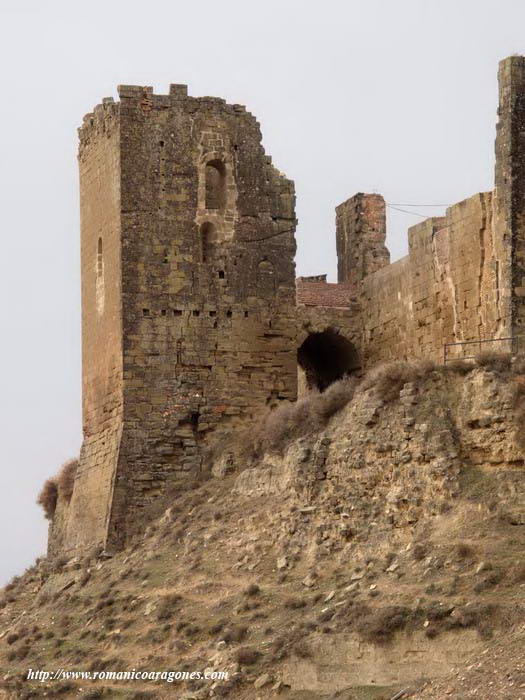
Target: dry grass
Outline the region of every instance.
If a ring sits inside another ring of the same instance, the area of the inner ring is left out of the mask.
[[[232,453],[241,464],[260,458],[265,454],[283,454],[291,443],[302,437],[314,435],[324,429],[332,417],[347,406],[357,393],[373,390],[386,404],[398,399],[403,388],[409,383],[419,386],[430,376],[444,376],[454,374],[463,376],[481,366],[490,371],[500,374],[511,373],[517,375],[525,372],[525,358],[512,358],[511,354],[483,353],[473,361],[458,359],[441,366],[429,360],[396,361],[379,365],[370,370],[361,381],[353,375],[333,383],[323,392],[312,391],[293,403],[283,403],[273,409],[269,409],[250,424],[248,428],[239,432],[233,445],[230,435],[210,448],[208,458],[209,465],[225,451]],[[517,422],[525,434],[525,381],[516,376],[516,404],[520,406],[516,411]]]
[[[499,374],[503,374],[508,372],[511,370],[513,358],[510,353],[500,353],[487,351],[478,355],[475,359],[477,365]]]
[[[272,410],[267,411],[248,431],[243,432],[240,444],[249,445],[248,456],[254,458],[266,453],[273,453],[282,454],[290,443],[301,437],[315,433],[323,429],[334,415],[351,402],[357,386],[357,379],[349,377],[335,382],[322,393],[312,392],[294,403],[284,403]]]
[[[412,383],[417,384],[424,380],[426,377],[437,370],[437,366],[434,362],[425,360],[410,361],[412,362],[397,361],[381,365],[371,370],[363,380],[359,387],[359,391],[366,391],[372,389],[378,394],[383,401],[389,402],[399,398],[400,392],[407,383]]]

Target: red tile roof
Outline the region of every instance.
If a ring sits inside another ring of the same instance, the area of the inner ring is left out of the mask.
[[[313,281],[308,278],[300,277],[296,279],[296,297],[298,305],[330,307],[345,308],[350,306],[357,296],[355,285],[346,283],[342,284],[328,283],[325,281]]]

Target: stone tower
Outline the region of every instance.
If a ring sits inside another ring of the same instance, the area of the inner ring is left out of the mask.
[[[223,99],[189,97],[185,86],[172,84],[169,95],[154,95],[150,87],[120,86],[118,104],[108,98],[84,119],[79,135],[81,230],[84,442],[73,496],[60,528],[51,527],[50,550],[75,550],[99,542],[109,550],[120,548],[143,521],[147,507],[178,480],[202,470],[203,448],[209,437],[274,400],[296,398],[295,296],[294,273],[295,237],[294,185],[273,167],[262,146],[258,121],[240,105],[227,105]]]
[[[390,254],[385,245],[386,235],[386,224],[385,201],[381,195],[358,193],[336,207],[336,243],[338,263],[338,283],[356,283],[390,263]]]

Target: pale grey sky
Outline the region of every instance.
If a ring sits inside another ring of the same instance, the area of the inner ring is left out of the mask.
[[[298,274],[328,273],[335,280],[334,206],[357,191],[381,192],[390,203],[448,204],[492,187],[498,60],[513,53],[525,53],[525,4],[518,0],[263,0],[140,1],[132,0],[0,0],[0,73],[2,93],[0,116],[0,184],[2,195],[2,241],[0,259],[0,294],[4,301],[0,355],[0,419],[2,441],[0,487],[0,584],[45,550],[46,524],[34,501],[43,482],[67,458],[78,453],[81,438],[80,381],[79,227],[75,130],[86,113],[105,96],[115,95],[118,83],[153,85],[156,93],[166,92],[170,82],[188,84],[191,95],[216,95],[245,105],[260,119],[265,147],[279,169],[295,180],[298,202]],[[388,243],[394,260],[406,252],[406,228],[420,219],[390,210]]]

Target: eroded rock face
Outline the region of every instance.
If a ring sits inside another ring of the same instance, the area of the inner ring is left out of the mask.
[[[303,508],[289,514],[293,532],[286,528],[282,536],[284,550],[312,547],[313,521],[318,532],[315,559],[325,550],[341,549],[366,541],[372,522],[376,530],[415,527],[422,518],[447,512],[462,488],[482,472],[489,477],[494,500],[503,498],[508,512],[519,518],[524,500],[522,481],[523,456],[515,416],[513,384],[484,369],[476,369],[464,377],[434,371],[419,385],[405,384],[397,400],[386,403],[372,390],[356,394],[352,402],[332,420],[326,431],[291,444],[284,455],[267,455],[261,463],[240,473],[235,486],[236,492],[249,497],[287,493],[291,502],[312,504],[312,512],[306,514]]]
[[[475,631],[467,630],[459,633],[447,634],[436,640],[429,640],[422,632],[397,637],[395,645],[381,646],[363,643],[357,636],[348,634],[317,635],[310,640],[311,656],[308,660],[293,658],[283,664],[282,681],[296,690],[308,690],[321,693],[332,693],[359,686],[391,686],[397,684],[408,685],[421,678],[421,668],[425,665],[428,676],[438,677],[449,670],[452,664],[461,664],[474,652],[481,652],[484,644]]]

